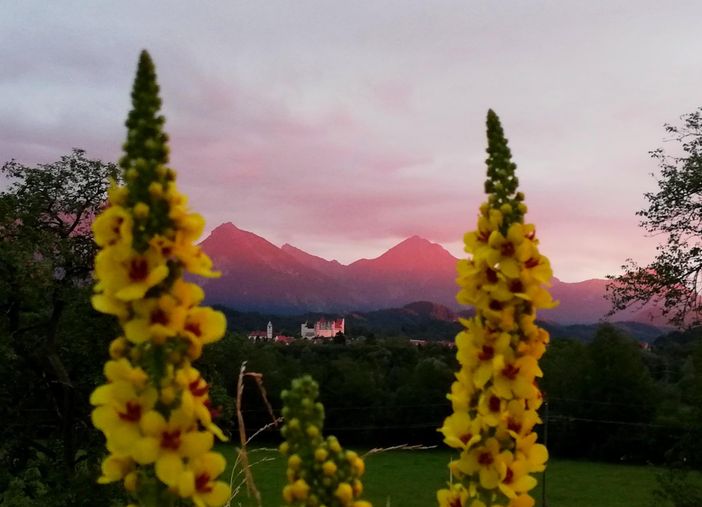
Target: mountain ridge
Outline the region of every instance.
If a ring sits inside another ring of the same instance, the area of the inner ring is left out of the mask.
[[[263,311],[290,315],[307,312],[335,312],[368,311],[400,307],[420,301],[428,301],[448,307],[455,312],[466,309],[456,303],[456,258],[441,245],[416,235],[410,236],[376,257],[369,259],[359,259],[347,265],[311,254],[287,243],[279,247],[255,233],[238,228],[230,221],[216,227],[200,244],[222,274],[221,278],[202,280],[209,304],[219,304],[243,311]],[[576,282],[564,282],[554,277],[549,288],[554,298],[560,302],[557,308],[540,312],[541,318],[562,325],[590,324],[603,320],[611,307],[604,296],[608,280],[592,279]],[[617,320],[663,325],[664,321],[649,308],[625,310],[614,315]]]

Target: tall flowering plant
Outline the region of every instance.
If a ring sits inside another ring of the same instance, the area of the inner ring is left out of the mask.
[[[190,363],[200,356],[204,345],[220,339],[225,332],[225,318],[221,313],[199,305],[205,295],[200,287],[183,279],[184,272],[205,276],[216,276],[209,259],[195,243],[205,226],[202,217],[187,210],[185,197],[176,188],[174,171],[168,167],[167,135],[163,132],[164,118],[159,113],[161,104],[154,66],[148,54],[142,52],[132,92],[133,108],[127,119],[128,134],[120,164],[127,185],[112,187],[109,192],[109,205],[94,221],[93,228],[96,242],[100,248],[95,260],[96,286],[92,302],[95,309],[118,318],[123,333],[109,345],[110,360],[105,364],[106,383],[96,388],[91,396],[93,425],[104,433],[109,454],[102,464],[101,484],[121,480],[135,503],[142,507],[184,505],[219,506],[229,500],[229,485],[216,480],[226,467],[224,458],[212,450],[214,437],[225,438],[213,421],[207,383]]]
[[[348,450],[344,451],[335,436],[324,437],[322,433],[324,418],[324,406],[317,400],[319,388],[316,382],[309,375],[293,380],[291,389],[283,391],[282,398],[284,403],[283,414],[286,422],[280,431],[285,440],[280,447],[281,454],[287,458],[287,483],[284,487],[282,493],[285,505],[296,507],[372,507],[370,503],[359,498],[364,488],[360,479],[365,469],[364,461],[353,451]]]
[[[534,225],[523,222],[526,209],[523,193],[519,192],[514,164],[498,117],[491,109],[487,116],[487,201],[481,204],[477,230],[465,234],[465,249],[470,257],[458,263],[458,302],[475,307],[475,317],[461,320],[465,328],[456,336],[457,358],[461,366],[448,396],[454,410],[440,429],[447,445],[460,451],[460,457],[449,464],[454,482],[436,494],[440,507],[533,507],[534,501],[528,492],[538,483],[531,474],[544,470],[548,455],[545,446],[536,443],[537,436],[532,428],[541,421],[537,412],[543,401],[535,380],[542,375],[538,362],[549,340],[548,333],[535,324],[536,310],[556,306],[544,285],[549,283],[552,273],[548,259],[539,253]]]

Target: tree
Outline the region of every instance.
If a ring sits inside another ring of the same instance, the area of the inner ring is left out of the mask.
[[[12,161],[5,163],[0,169],[9,186],[0,193],[0,348],[3,358],[3,377],[16,379],[0,387],[0,418],[4,423],[0,432],[0,466],[12,475],[20,475],[37,450],[44,454],[61,476],[61,484],[69,484],[89,439],[76,437],[81,427],[87,427],[89,411],[87,396],[96,383],[112,323],[92,311],[89,302],[92,262],[96,247],[93,241],[91,222],[106,200],[110,179],[118,179],[118,170],[114,164],[88,159],[82,150],[74,149],[71,153],[52,163],[31,167]],[[6,486],[0,476],[0,491]]]
[[[660,148],[651,152],[651,157],[658,161],[661,172],[657,191],[644,194],[650,206],[636,213],[643,218],[640,224],[649,234],[662,236],[665,242],[659,245],[655,259],[648,266],[640,266],[630,258],[622,267],[623,274],[607,277],[612,280],[607,289],[607,295],[612,304],[612,313],[639,304],[654,303],[671,323],[678,326],[694,326],[702,323],[702,300],[699,295],[702,288],[702,107],[696,111],[682,117],[682,126],[665,124],[665,129],[675,143],[678,152],[673,154]]]

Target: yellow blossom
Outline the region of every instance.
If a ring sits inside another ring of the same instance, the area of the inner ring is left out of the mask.
[[[129,131],[120,163],[126,185],[120,188],[113,181],[108,192],[110,204],[95,220],[93,226],[96,242],[101,248],[95,259],[95,284],[92,304],[97,311],[117,316],[123,333],[110,343],[110,360],[105,365],[104,371],[107,382],[95,389],[91,396],[93,425],[104,434],[109,455],[102,464],[101,483],[122,480],[125,489],[139,507],[185,503],[203,507],[221,507],[230,497],[230,487],[216,478],[225,470],[224,457],[212,451],[214,436],[226,441],[224,433],[213,421],[208,384],[190,362],[201,354],[203,346],[221,338],[225,330],[225,316],[211,309],[199,307],[204,297],[203,289],[181,278],[185,271],[198,272],[211,271],[211,263],[195,243],[204,226],[203,218],[187,209],[187,200],[176,188],[174,171],[168,167],[167,135],[162,131],[163,118],[157,114],[161,104],[152,61],[144,51],[141,56],[132,94],[133,106],[127,121]]]
[[[537,411],[543,400],[536,381],[543,373],[537,364],[549,340],[548,333],[536,326],[536,310],[554,307],[555,303],[546,288],[552,276],[549,260],[539,253],[534,225],[523,222],[527,207],[523,203],[524,196],[519,192],[509,149],[497,116],[491,110],[488,114],[488,179],[484,185],[489,198],[480,207],[476,230],[465,234],[465,250],[470,256],[458,262],[458,303],[474,306],[475,317],[460,320],[465,329],[456,336],[457,356],[460,367],[448,396],[454,411],[440,428],[446,444],[461,452],[459,457],[448,465],[458,482],[436,493],[440,507],[533,507],[533,500],[528,493],[537,482],[530,474],[544,470],[548,455],[545,446],[536,443],[533,428],[540,420]]]

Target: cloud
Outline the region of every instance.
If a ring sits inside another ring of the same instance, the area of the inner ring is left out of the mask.
[[[630,256],[644,260],[652,255],[651,241],[645,239],[633,213],[645,205],[642,194],[655,188],[648,151],[661,144],[662,124],[696,108],[702,68],[694,64],[702,46],[696,24],[702,9],[698,2],[681,3],[674,9],[648,0],[636,6],[574,2],[416,2],[410,1],[334,3],[300,2],[291,11],[288,2],[230,2],[197,6],[187,1],[87,4],[75,1],[48,4],[30,0],[7,5],[0,26],[6,42],[0,48],[0,157],[30,163],[51,161],[75,147],[85,148],[90,156],[116,160],[122,142],[131,81],[140,49],[148,47],[156,61],[172,145],[172,162],[194,207],[204,213],[211,228],[228,219],[279,244],[287,241],[315,253],[346,260],[377,255],[403,238],[417,233],[460,252],[459,238],[474,224],[484,178],[484,114],[489,106],[501,115],[533,218],[539,226],[543,246],[563,279],[605,275]]]

